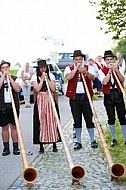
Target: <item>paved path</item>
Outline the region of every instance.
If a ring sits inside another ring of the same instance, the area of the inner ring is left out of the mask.
[[[52,152],[52,146],[50,145],[45,146],[45,154],[39,154],[36,158],[31,164],[38,172],[38,177],[34,184],[34,186],[29,188],[26,187],[21,175],[17,177],[12,185],[8,190],[24,190],[28,189],[33,190],[126,190],[126,183],[123,183],[115,181],[110,181],[111,176],[108,170],[108,165],[105,158],[104,153],[102,152],[100,147],[101,145],[99,137],[97,131],[95,131],[96,140],[98,141],[99,145],[99,149],[92,149],[90,145],[90,141],[85,125],[84,121],[82,138],[82,142],[83,148],[77,151],[73,151],[73,143],[72,134],[73,122],[71,118],[69,120],[63,127],[64,134],[73,160],[74,166],[79,165],[83,167],[85,171],[85,175],[80,181],[80,185],[75,184],[73,185],[71,184],[72,180],[68,163],[64,149],[62,143],[58,143],[58,152],[56,153]],[[105,131],[106,125],[107,117],[106,117],[104,108],[101,101],[94,101],[94,105],[99,121],[102,125],[102,126]]]

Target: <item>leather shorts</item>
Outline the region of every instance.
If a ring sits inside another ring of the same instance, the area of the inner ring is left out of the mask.
[[[76,94],[75,99],[76,102],[84,102],[86,99],[85,93],[81,94]]]
[[[4,103],[4,109],[0,110],[0,112],[5,113],[12,113],[13,112],[12,105],[11,103]]]

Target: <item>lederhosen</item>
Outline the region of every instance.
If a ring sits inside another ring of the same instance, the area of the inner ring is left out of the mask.
[[[105,106],[108,117],[108,124],[112,125],[115,124],[115,109],[116,109],[118,117],[120,124],[120,125],[124,125],[126,124],[125,113],[125,106],[122,92],[119,92],[118,88],[115,86],[116,82],[116,80],[113,75],[114,82],[112,85],[111,78],[108,84],[106,85],[108,86],[110,85],[108,93],[104,93],[104,88],[105,88],[103,84],[102,90],[104,94],[104,106]],[[103,68],[102,72],[103,71],[105,75],[107,74],[105,70]]]
[[[8,88],[8,84],[7,83],[3,83],[3,84],[0,90],[0,98],[1,96],[0,101],[0,126],[3,127],[9,124],[9,123],[15,126],[15,121],[12,107],[12,103],[4,103],[4,89],[9,90]],[[19,111],[20,107],[18,93],[13,90],[15,89],[11,88],[13,97],[14,100],[17,113],[18,118],[19,116]],[[14,76],[10,76],[14,79],[12,80],[16,80],[16,77]]]
[[[86,127],[89,128],[94,128],[94,124],[92,120],[93,115],[92,112],[88,98],[86,93],[78,94],[76,92],[76,86],[78,81],[82,82],[82,77],[80,76],[79,78],[79,73],[77,72],[72,80],[68,82],[68,88],[67,86],[66,96],[70,98],[69,100],[69,104],[71,108],[71,112],[74,120],[74,127],[77,128],[82,128],[82,113],[83,115],[86,123]],[[85,76],[84,75],[86,82],[87,84],[89,81],[87,77]],[[71,85],[75,87],[74,89],[73,89],[69,87]],[[71,94],[76,96],[73,99],[72,96],[69,95]],[[75,67],[71,66],[70,68],[71,70]]]

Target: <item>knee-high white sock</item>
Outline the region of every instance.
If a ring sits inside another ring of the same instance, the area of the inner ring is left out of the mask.
[[[78,144],[79,143],[81,143],[81,136],[82,128],[75,128],[76,136]]]
[[[109,125],[109,126],[111,133],[113,139],[117,140],[115,128],[115,125]]]
[[[122,132],[124,137],[124,141],[126,142],[126,125],[121,125]]]
[[[87,129],[90,137],[91,142],[94,142],[94,128],[89,128]]]

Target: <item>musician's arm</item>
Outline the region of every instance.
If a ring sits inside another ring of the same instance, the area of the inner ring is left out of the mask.
[[[3,84],[4,78],[6,76],[2,75],[0,78],[0,90]]]
[[[41,80],[39,84],[37,81],[32,81],[33,86],[36,92],[39,92],[41,89],[43,84],[43,80]]]
[[[70,70],[69,66],[65,68],[64,75],[67,80],[71,80],[75,75],[77,71],[77,66],[76,68],[75,66],[73,70]]]
[[[83,67],[79,68],[78,67],[79,72],[87,76],[90,80],[94,80],[95,79],[95,75],[94,74],[90,68],[87,70],[87,68]]]
[[[111,74],[113,74],[109,71],[105,77],[103,79],[102,83],[103,85],[107,85],[107,84],[110,80]]]
[[[15,92],[19,92],[21,90],[21,86],[15,81],[10,77],[9,79],[12,86],[15,91]]]
[[[87,71],[83,74],[87,74],[86,75],[90,80],[94,80],[95,79],[95,75],[91,74],[91,73]]]
[[[123,83],[125,80],[125,76],[122,74],[124,73],[122,69],[120,67],[118,70],[118,67],[115,67],[114,71],[115,71],[117,75],[120,82]]]
[[[51,91],[53,92],[57,91],[56,90],[55,80],[48,80],[47,78],[47,81],[49,85]]]

